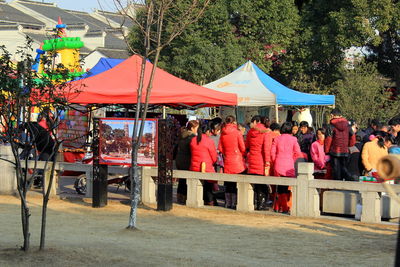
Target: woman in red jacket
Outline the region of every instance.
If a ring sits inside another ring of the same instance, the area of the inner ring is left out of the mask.
[[[203,125],[198,133],[197,137],[192,139],[190,144],[191,152],[191,162],[190,169],[191,171],[206,172],[215,172],[214,165],[217,160],[217,153],[214,142],[210,137],[210,127],[207,125]],[[204,190],[203,191],[203,197],[205,205],[209,205],[213,206],[215,204],[213,201],[213,195],[212,191],[215,183],[218,183],[215,181],[209,181],[205,180],[203,183]]]
[[[275,176],[290,177],[295,177],[295,161],[301,154],[301,150],[296,137],[292,136],[292,124],[289,122],[285,122],[281,128],[281,135],[275,138],[272,145],[271,152],[271,156],[273,163]],[[278,186],[277,192],[278,194],[278,198],[274,206],[274,211],[278,212],[289,213],[289,208],[288,203],[290,199],[290,191],[288,190],[288,186]]]
[[[242,133],[238,130],[235,117],[230,115],[226,117],[224,125],[222,129],[221,134],[218,150],[223,154],[224,160],[224,173],[236,174],[243,173],[245,170],[243,155],[245,154],[245,146]],[[235,182],[224,182],[225,188],[225,206],[229,208],[236,208],[237,191]]]
[[[264,137],[268,129],[264,125],[261,121],[261,116],[254,116],[251,120],[250,126],[251,128],[247,134],[246,141],[246,149],[248,150],[247,159],[247,174],[265,175],[265,160],[263,156],[263,151]],[[267,207],[266,203],[267,201],[267,191],[268,189],[266,184],[254,184],[255,199],[256,205],[255,210],[265,210]]]

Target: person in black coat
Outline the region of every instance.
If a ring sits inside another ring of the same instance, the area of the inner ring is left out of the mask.
[[[55,147],[55,142],[51,136],[48,130],[44,128],[37,122],[26,122],[21,126],[20,130],[23,131],[27,130],[28,138],[22,138],[20,145],[24,150],[21,154],[21,158],[29,155],[33,147],[37,148],[38,154],[38,161],[51,161],[55,158],[56,154]],[[43,183],[43,170],[39,170],[34,180],[34,185],[37,187],[41,187]],[[29,144],[24,144],[27,140]]]
[[[193,137],[195,137],[200,123],[196,120],[192,120],[187,123],[186,128],[182,132],[178,142],[176,156],[175,160],[176,166],[178,170],[189,170],[191,162],[191,154],[190,143]],[[186,204],[187,190],[186,179],[178,179],[177,198],[177,202],[180,204]]]

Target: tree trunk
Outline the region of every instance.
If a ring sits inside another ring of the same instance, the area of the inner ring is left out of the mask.
[[[39,250],[43,250],[45,247],[46,226],[47,216],[47,207],[51,191],[52,186],[54,179],[55,170],[56,162],[57,160],[55,155],[57,151],[58,151],[61,144],[61,143],[57,142],[50,157],[51,158],[53,158],[52,163],[48,186],[46,186],[46,172],[47,166],[48,161],[46,162],[43,173],[43,201],[42,210],[41,229],[40,242],[40,246]]]
[[[137,209],[140,199],[140,189],[141,187],[139,174],[138,167],[138,149],[140,144],[137,140],[133,142],[132,157],[132,166],[130,170],[131,182],[131,206],[129,218],[129,221],[127,229],[137,229],[136,223],[137,219],[136,213]]]
[[[23,167],[22,169],[21,163],[18,152],[18,148],[15,144],[11,143],[11,146],[16,166],[16,170],[17,188],[21,203],[21,217],[22,229],[24,240],[23,246],[20,249],[26,252],[29,251],[30,245],[30,235],[29,226],[30,210],[27,205],[26,198],[29,183],[27,183],[27,172],[23,172]]]
[[[137,133],[139,120],[142,116],[141,117],[142,105],[141,107],[142,99],[142,90],[143,92],[145,74],[146,60],[150,50],[150,34],[151,22],[153,15],[153,4],[151,1],[147,9],[148,14],[146,24],[146,37],[144,40],[144,46],[146,50],[145,54],[142,58],[141,70],[139,80],[139,85],[137,91],[137,101],[136,108],[135,121],[132,136],[132,156],[131,167],[130,171],[131,189],[131,197],[130,195],[131,206],[128,225],[126,229],[136,229],[136,219],[137,207],[139,203],[140,199],[140,180],[138,169],[138,151],[140,144],[141,140],[140,131],[138,135]],[[142,125],[145,123],[142,121]]]
[[[41,227],[40,243],[40,247],[39,250],[43,250],[45,246],[45,235],[46,225],[47,211],[47,207],[48,199],[43,198],[42,212]]]
[[[30,245],[30,241],[29,222],[30,212],[28,207],[27,207],[25,203],[21,198],[21,210],[22,226],[24,239],[24,243],[22,248],[20,248],[26,252],[29,251]]]

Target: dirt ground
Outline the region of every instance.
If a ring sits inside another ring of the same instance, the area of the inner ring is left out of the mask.
[[[171,212],[158,212],[152,207],[141,207],[138,212],[138,230],[134,231],[124,229],[128,222],[129,209],[128,204],[113,200],[107,207],[94,209],[88,201],[80,199],[70,200],[52,199],[49,204],[46,250],[39,253],[40,216],[41,198],[31,197],[29,203],[32,211],[31,222],[31,250],[28,254],[17,249],[22,245],[19,200],[11,196],[0,196],[0,266],[194,266],[321,266],[334,265],[357,266],[393,266],[396,242],[397,226],[385,224],[365,224],[348,220],[306,219],[287,216],[255,213],[241,213],[220,208],[190,209],[176,204]]]

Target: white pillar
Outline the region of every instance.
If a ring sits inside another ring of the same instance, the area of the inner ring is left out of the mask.
[[[142,167],[142,199],[143,203],[148,204],[155,204],[157,203],[156,198],[156,185],[153,179],[150,174],[150,167]]]
[[[313,175],[314,169],[314,163],[308,163],[302,162],[298,164],[298,169],[297,184],[293,198],[294,204],[292,208],[295,208],[295,211],[291,213],[296,216],[303,217],[317,217],[320,215],[319,206],[319,195],[316,188],[309,188],[309,181],[314,179]]]
[[[254,211],[254,192],[252,187],[250,183],[241,182],[237,182],[237,205],[236,207],[238,211]]]
[[[186,179],[187,185],[187,195],[186,206],[196,208],[202,207],[204,206],[203,195],[203,186],[200,180],[198,179]]]
[[[91,169],[85,172],[86,178],[86,192],[85,197],[88,198],[92,198],[93,196],[93,168],[89,168]]]
[[[364,222],[375,223],[379,223],[381,220],[381,205],[379,196],[377,192],[361,192],[362,202],[362,208],[361,221]]]
[[[56,197],[59,190],[58,189],[58,173],[55,169],[54,172],[53,181],[51,186],[50,193],[49,197],[52,198]],[[48,188],[51,175],[52,165],[53,164],[52,162],[48,162],[46,170],[43,171],[44,175],[43,180],[44,178],[45,192],[46,192]]]
[[[17,192],[17,183],[15,166],[11,163],[3,160],[1,159],[5,159],[10,161],[15,162],[11,147],[12,146],[6,145],[0,145],[0,180],[0,194],[16,194]]]

